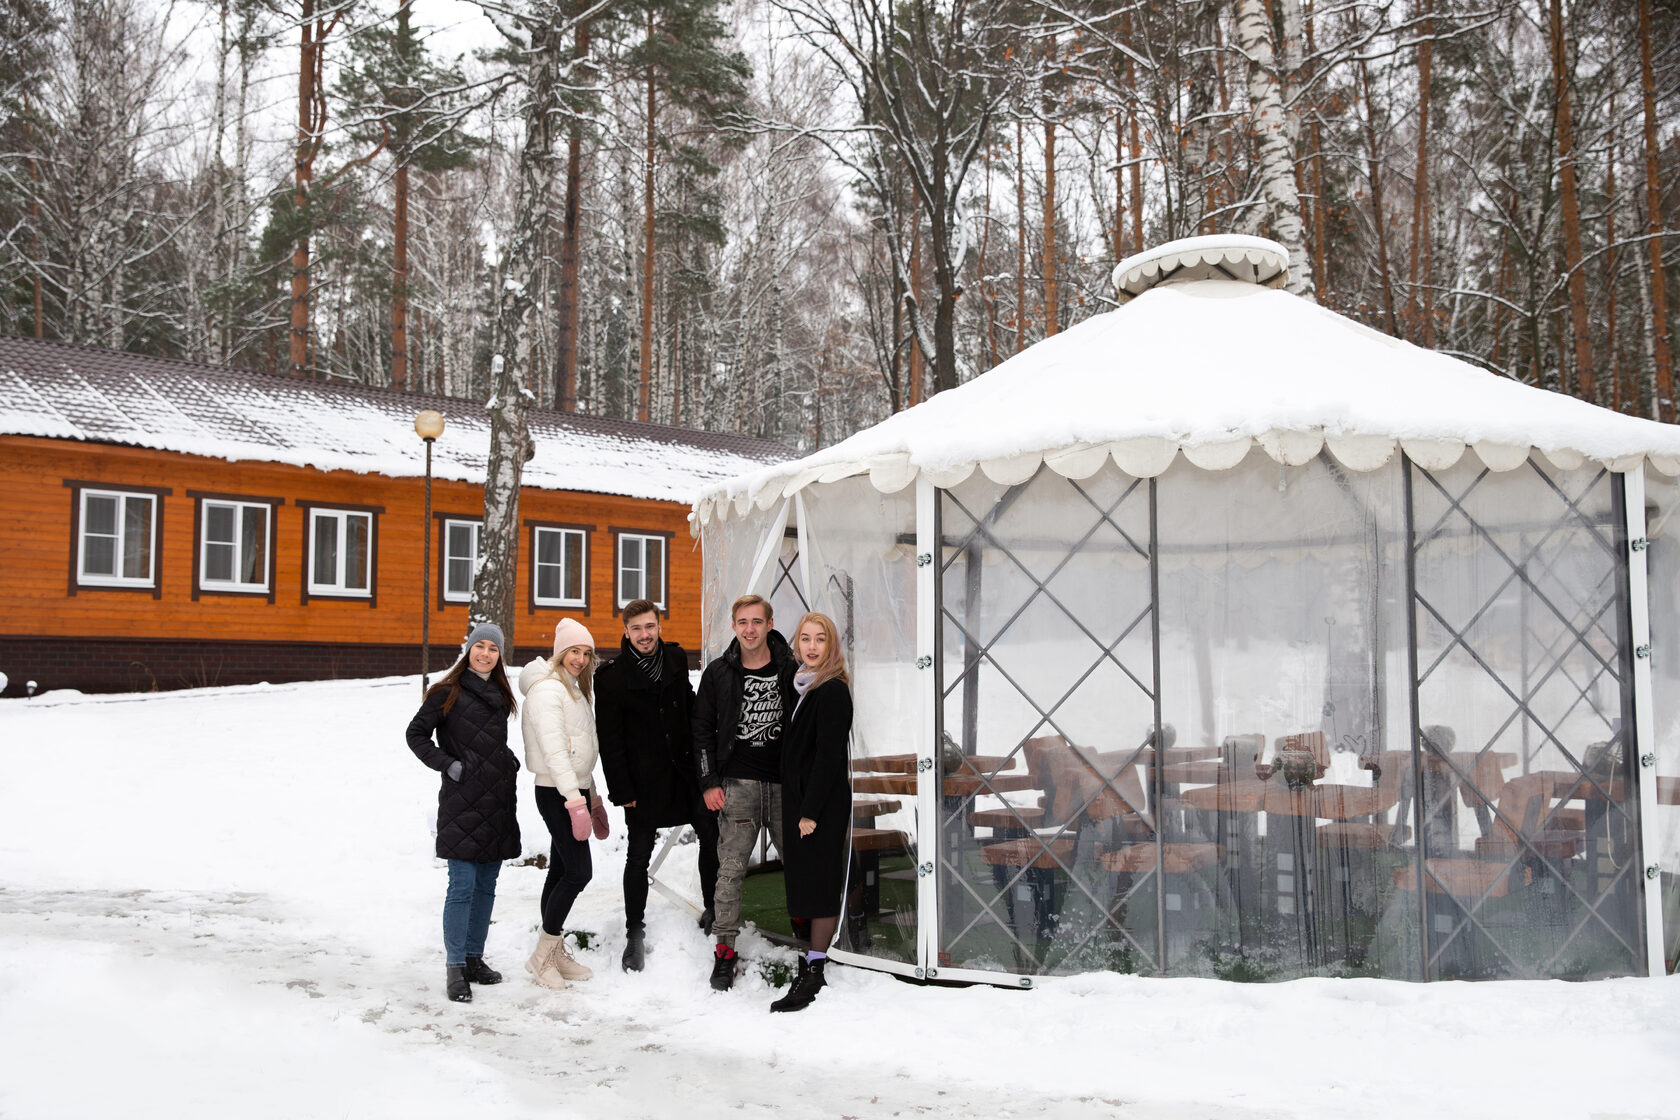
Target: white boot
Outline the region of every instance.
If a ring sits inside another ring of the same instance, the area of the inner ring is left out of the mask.
[[[592,970],[576,961],[567,950],[563,939],[559,939],[554,949],[552,959],[553,966],[566,981],[587,981],[592,975]]]
[[[536,947],[525,966],[539,984],[552,989],[563,989],[568,987],[567,981],[560,971],[556,969],[554,962],[555,950],[562,942],[559,936],[540,932]]]

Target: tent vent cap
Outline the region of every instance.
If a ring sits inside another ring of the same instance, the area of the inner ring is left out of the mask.
[[[1209,279],[1229,279],[1271,288],[1282,288],[1287,281],[1289,262],[1288,253],[1282,245],[1269,239],[1235,234],[1221,234],[1173,241],[1123,259],[1111,273],[1118,300],[1122,304],[1158,285]]]

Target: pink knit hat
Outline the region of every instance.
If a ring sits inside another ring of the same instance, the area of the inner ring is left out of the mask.
[[[572,646],[582,646],[593,650],[596,644],[587,629],[579,622],[571,618],[563,618],[556,626],[553,651],[556,656]]]

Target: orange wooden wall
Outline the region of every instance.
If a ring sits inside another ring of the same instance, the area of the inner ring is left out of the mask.
[[[0,435],[0,635],[25,636],[382,643],[420,642],[424,480],[323,471],[283,464],[228,461],[146,449]],[[614,529],[669,534],[666,637],[693,652],[699,645],[700,554],[687,533],[687,507],[676,503],[584,493],[525,489],[520,502],[519,594],[512,641],[521,648],[548,645],[557,619],[570,615],[586,623],[603,653],[617,648],[623,629],[614,611]],[[74,494],[67,481],[170,490],[161,500],[162,538],[157,567],[162,593],[72,586],[75,549],[72,532]],[[276,569],[273,603],[258,595],[207,594],[193,600],[195,502],[188,490],[279,499],[273,535]],[[305,508],[299,502],[384,507],[376,522],[375,601],[304,597]],[[588,610],[530,607],[531,521],[592,526],[587,545]],[[466,603],[438,606],[440,525],[433,519],[430,640],[437,646],[458,641],[465,631]],[[434,479],[433,512],[482,518],[482,487]]]

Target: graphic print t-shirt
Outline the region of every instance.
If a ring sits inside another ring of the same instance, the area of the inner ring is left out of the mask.
[[[743,669],[743,689],[735,746],[729,762],[723,769],[723,776],[774,782],[780,781],[780,744],[783,704],[777,667],[774,662],[760,669]]]

